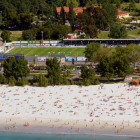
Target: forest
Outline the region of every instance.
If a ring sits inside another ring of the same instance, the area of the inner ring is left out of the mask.
[[[1,0],[0,3],[0,11],[2,11],[2,14],[5,19],[6,17],[9,13],[14,13],[12,14],[17,15],[21,13],[32,14],[38,15],[42,13],[48,13],[50,8],[54,5],[57,7],[61,6],[63,3],[63,6],[69,6],[70,2],[72,2],[74,6],[79,7],[85,7],[89,5],[87,4],[94,5],[101,5],[105,3],[112,3],[116,4],[116,3],[120,2],[120,0]],[[121,0],[121,3],[124,2],[128,2],[132,0]],[[139,2],[139,0],[134,0],[135,2]]]
[[[22,39],[23,40],[28,40],[41,39],[41,31],[43,31],[44,39],[61,39],[65,37],[69,33],[74,32],[74,28],[78,28],[85,32],[88,38],[93,38],[97,37],[98,31],[100,32],[104,30],[108,30],[108,28],[113,29],[112,27],[113,23],[117,23],[117,18],[118,10],[117,10],[122,2],[128,2],[128,0],[114,0],[23,0],[0,0],[0,11],[2,19],[3,24],[0,27],[4,32],[2,32],[1,37],[8,42],[12,41],[10,38],[11,32],[3,30],[18,30],[22,31],[22,36],[18,40]],[[123,37],[126,38],[127,36],[126,30],[124,28],[123,33],[119,32],[116,36],[109,36],[112,38],[119,38]],[[75,14],[74,7],[84,7],[88,8],[81,13]],[[137,0],[129,0],[131,9],[134,9],[135,2],[140,2]],[[65,14],[64,7],[65,6],[69,7],[69,12]],[[123,29],[123,27],[117,25],[113,25],[115,29]],[[32,23],[38,21],[44,21],[40,24],[32,25]],[[57,14],[56,7],[61,7],[61,12]],[[94,6],[102,6],[102,8],[94,8]],[[66,25],[66,21],[68,21],[69,25]]]

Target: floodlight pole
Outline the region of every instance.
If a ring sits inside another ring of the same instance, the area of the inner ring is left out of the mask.
[[[21,39],[20,38],[20,42],[21,54],[23,54],[22,51],[21,43]]]
[[[41,31],[42,35],[42,46],[43,44],[43,31]]]

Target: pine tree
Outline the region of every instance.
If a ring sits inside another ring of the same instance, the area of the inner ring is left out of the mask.
[[[73,4],[71,2],[69,9],[69,21],[72,29],[74,29],[75,15],[76,17],[75,11],[73,9]]]
[[[60,23],[63,25],[65,25],[65,13],[63,5],[61,5],[60,20]]]

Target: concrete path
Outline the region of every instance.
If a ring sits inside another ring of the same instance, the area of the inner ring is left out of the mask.
[[[77,74],[73,76],[70,80],[73,81],[81,76],[81,74],[78,74],[77,72]]]
[[[140,36],[136,36],[134,35],[128,34],[128,36],[136,38],[140,38]]]

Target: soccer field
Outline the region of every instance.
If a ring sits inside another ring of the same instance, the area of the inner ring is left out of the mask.
[[[26,56],[36,56],[34,55],[42,56],[46,56],[50,54],[65,54],[67,56],[84,56],[84,54],[85,48],[21,48],[23,49],[19,48],[15,48],[13,49],[8,53],[21,53],[21,49],[22,51],[22,53]]]

